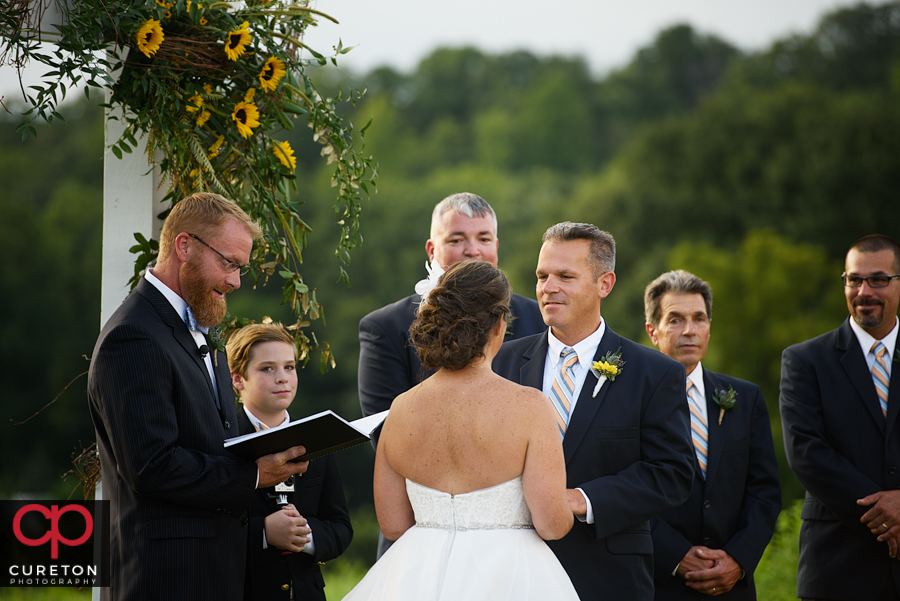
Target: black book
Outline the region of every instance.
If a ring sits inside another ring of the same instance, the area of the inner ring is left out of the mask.
[[[387,410],[374,415],[348,422],[329,409],[278,428],[264,430],[225,440],[224,447],[240,459],[251,461],[263,456],[284,451],[298,445],[303,445],[307,452],[293,461],[306,461],[371,440],[371,435],[382,423],[388,414]]]

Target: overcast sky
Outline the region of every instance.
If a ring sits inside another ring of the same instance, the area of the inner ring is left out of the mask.
[[[556,0],[552,2],[533,0],[392,0],[385,2],[370,0],[312,0],[312,7],[338,18],[340,26],[324,20],[306,34],[305,43],[325,54],[341,39],[345,46],[358,46],[339,60],[341,66],[361,73],[381,65],[390,65],[402,71],[411,71],[421,59],[438,47],[471,45],[488,52],[503,52],[525,49],[539,55],[559,54],[585,57],[594,73],[600,74],[625,64],[637,49],[651,42],[660,30],[677,23],[688,23],[701,33],[715,34],[745,50],[761,49],[776,39],[792,34],[810,32],[823,14],[839,7],[859,4],[850,0],[615,0]],[[10,97],[20,96],[14,68],[3,66],[0,70],[0,94]]]
[[[559,54],[584,56],[594,72],[599,74],[627,63],[637,49],[651,42],[660,30],[678,23],[688,23],[702,33],[713,33],[746,50],[763,48],[774,40],[793,33],[810,32],[824,13],[860,2],[845,0],[557,0],[552,2],[533,0],[458,0],[438,2],[431,0],[393,0],[386,2],[367,0],[313,0],[313,7],[338,19],[340,26],[323,20],[318,27],[307,32],[305,42],[320,51],[329,50],[340,38],[345,46],[359,46],[339,61],[360,73],[385,63],[407,72],[436,47],[471,45],[491,53],[525,49],[539,55]]]

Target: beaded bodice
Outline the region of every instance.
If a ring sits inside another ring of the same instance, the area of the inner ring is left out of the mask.
[[[454,495],[423,486],[410,480],[406,480],[407,492],[415,515],[417,527],[444,528],[457,530],[511,528],[533,528],[530,512],[525,502],[521,476],[506,482],[487,488],[461,494]]]

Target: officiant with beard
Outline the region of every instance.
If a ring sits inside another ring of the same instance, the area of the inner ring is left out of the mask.
[[[240,286],[240,275],[246,271],[254,239],[260,236],[260,228],[236,203],[216,194],[197,193],[177,203],[165,221],[160,236],[159,260],[106,323],[93,350],[88,383],[89,406],[96,431],[102,471],[103,499],[110,501],[110,587],[101,589],[101,599],[235,600],[242,599],[248,519],[245,513],[255,494],[254,489],[272,486],[306,470],[309,462],[289,462],[306,451],[301,446],[260,458],[254,463],[238,460],[224,449],[223,440],[238,435],[234,396],[226,357],[212,349],[207,330],[221,322],[226,312],[225,296]]]

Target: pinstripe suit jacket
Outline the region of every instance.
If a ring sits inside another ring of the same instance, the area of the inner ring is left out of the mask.
[[[237,600],[242,597],[247,533],[246,510],[253,498],[258,471],[255,464],[237,460],[223,449],[223,439],[238,435],[234,398],[226,358],[219,355],[216,375],[220,400],[218,408],[209,373],[185,324],[164,296],[150,283],[143,279],[104,326],[93,351],[88,382],[89,404],[101,457],[103,497],[111,502],[111,587],[102,590],[101,598],[120,600],[144,599]]]

